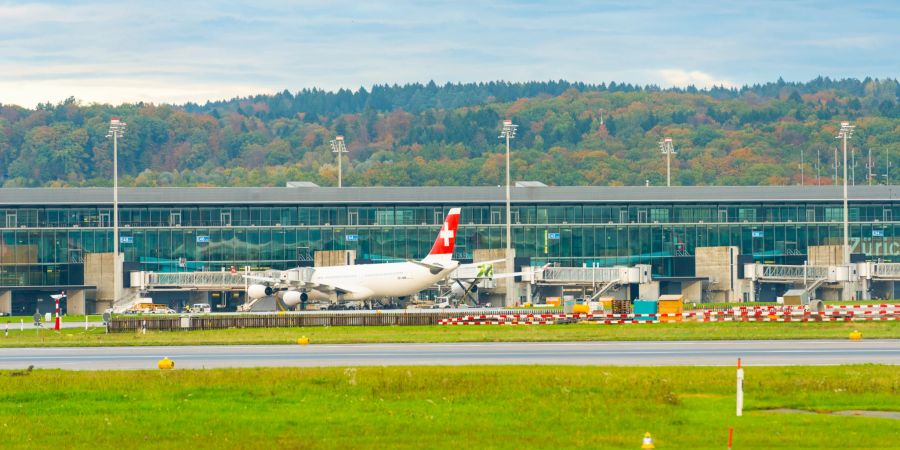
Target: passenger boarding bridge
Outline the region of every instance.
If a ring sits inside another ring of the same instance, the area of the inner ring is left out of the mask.
[[[884,281],[889,282],[900,281],[900,263],[893,263],[873,262],[869,261],[844,265],[786,265],[764,264],[745,264],[744,269],[744,278],[748,279],[753,283],[777,283],[801,285],[808,292],[813,293],[818,288],[824,286],[834,289],[842,289],[860,293],[859,300],[871,300],[872,283]],[[847,295],[841,298],[849,298]]]

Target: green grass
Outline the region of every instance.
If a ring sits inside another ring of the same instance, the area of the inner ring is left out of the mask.
[[[695,309],[700,310],[708,308],[729,308],[748,307],[759,306],[763,307],[776,306],[782,306],[772,302],[754,302],[732,303],[703,303],[685,302],[685,309]],[[895,304],[900,303],[898,300],[859,300],[857,301],[824,301],[823,303],[827,305],[867,305],[890,304]]]
[[[26,326],[30,326],[33,322],[33,316],[2,316],[0,319],[0,324],[10,323],[10,326],[17,325],[23,320]],[[64,322],[84,323],[85,319],[85,315],[67,315],[62,318]],[[102,315],[88,315],[88,322],[102,322]],[[43,321],[43,314],[42,316],[42,323]],[[50,323],[52,324],[52,319]]]
[[[191,345],[251,344],[281,344],[294,343],[299,336],[308,336],[313,344],[336,343],[445,342],[556,341],[655,340],[721,340],[744,339],[846,339],[851,331],[859,330],[865,338],[900,339],[900,321],[880,322],[767,323],[763,322],[731,323],[671,323],[628,325],[602,325],[586,324],[539,326],[409,326],[262,328],[175,332],[161,331],[149,331],[145,334],[137,333],[105,333],[105,329],[66,329],[59,331],[12,328],[6,337],[0,330],[0,347],[78,346]]]
[[[827,305],[868,305],[891,304],[900,304],[900,302],[896,299],[892,299],[890,300],[868,300],[846,301],[824,301],[823,303]]]
[[[282,368],[205,370],[69,372],[43,369],[21,377],[0,371],[0,426],[3,448],[456,448],[639,448],[645,431],[652,432],[657,449],[725,449],[728,427],[734,427],[735,449],[789,448],[844,449],[896,448],[900,421],[889,419],[770,413],[761,410],[780,407],[827,411],[854,409],[900,410],[900,375],[895,367],[866,365],[829,367],[748,367],[744,418],[734,417],[734,368],[682,367],[561,367],[549,366],[499,367]]]

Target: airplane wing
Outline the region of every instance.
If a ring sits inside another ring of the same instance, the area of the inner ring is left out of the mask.
[[[548,263],[540,268],[533,271],[525,271],[515,272],[501,273],[497,274],[490,271],[489,274],[484,274],[481,272],[474,277],[461,277],[456,279],[464,280],[487,279],[502,279],[520,276],[527,273],[538,273],[542,272],[552,265]]]
[[[427,263],[422,261],[418,261],[410,259],[408,262],[418,265],[422,266],[429,269],[430,273],[436,275],[442,271],[447,269],[450,267],[446,267],[440,264],[431,263]]]
[[[259,276],[251,275],[243,275],[244,278],[250,280],[254,281],[258,281],[270,283],[279,283],[282,281],[279,279],[275,279],[277,278]]]
[[[353,291],[333,285],[295,280],[287,280],[276,278],[251,275],[244,275],[245,279],[261,282],[272,285],[276,287],[282,287],[303,290],[314,290],[325,293],[329,293],[334,292],[340,294],[344,294]]]
[[[494,259],[496,260],[480,261],[471,263],[461,264],[461,266],[465,266],[478,267],[482,265],[489,264],[494,264],[498,263],[505,262],[505,259]]]
[[[540,268],[532,271],[524,271],[509,273],[494,274],[493,278],[508,278],[522,275],[528,273],[532,273],[534,274],[542,272],[552,266],[549,262]]]

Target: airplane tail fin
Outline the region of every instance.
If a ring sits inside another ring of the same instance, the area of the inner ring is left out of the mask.
[[[460,208],[452,208],[449,212],[429,254],[422,261],[426,263],[442,263],[451,261],[457,235],[457,230],[460,214]]]

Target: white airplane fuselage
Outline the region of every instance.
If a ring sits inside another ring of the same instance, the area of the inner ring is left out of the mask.
[[[339,296],[336,300],[359,301],[376,298],[403,297],[412,295],[428,288],[449,275],[458,265],[458,261],[450,261],[447,267],[435,274],[427,267],[411,262],[374,264],[322,267],[315,268],[311,280],[313,282],[337,287],[349,291]],[[307,292],[310,300],[335,300],[332,294],[313,290]]]

